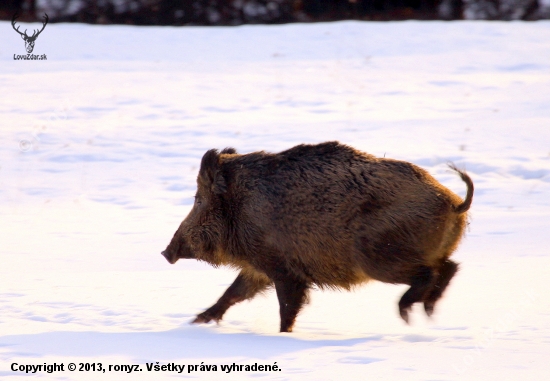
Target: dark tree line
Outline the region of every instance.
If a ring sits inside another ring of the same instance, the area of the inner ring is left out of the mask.
[[[0,18],[5,20],[10,19],[15,13],[20,14],[24,13],[27,18],[33,19],[36,11],[36,4],[35,0],[30,1],[26,0],[3,0],[0,3]],[[34,15],[31,17],[29,16]]]
[[[3,0],[0,4],[0,19],[10,19],[15,12],[22,14],[21,20],[38,20],[44,11],[49,14],[51,22],[80,22],[96,24],[172,25],[219,25],[270,24],[296,22],[330,21],[352,19],[363,20],[448,19],[533,20],[550,17],[550,10],[541,5],[540,0]]]

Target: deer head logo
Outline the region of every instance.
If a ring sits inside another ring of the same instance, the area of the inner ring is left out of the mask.
[[[47,13],[46,15],[42,17],[46,20],[43,23],[42,29],[38,31],[34,29],[32,36],[28,36],[26,32],[27,31],[26,29],[24,33],[19,32],[19,27],[15,28],[15,21],[18,16],[19,15],[15,14],[12,19],[12,26],[15,31],[20,34],[22,38],[25,42],[25,46],[27,53],[32,53],[37,38],[44,29],[49,19]]]

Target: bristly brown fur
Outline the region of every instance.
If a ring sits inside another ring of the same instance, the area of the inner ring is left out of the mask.
[[[466,212],[470,207],[473,196],[473,183],[467,174],[453,166],[468,187],[465,201],[443,186],[424,170],[410,163],[373,156],[334,141],[315,145],[300,145],[276,154],[261,152],[238,154],[235,149],[209,150],[203,157],[197,180],[198,187],[195,205],[174,236],[164,255],[172,264],[180,258],[194,258],[218,265],[224,264],[241,269],[240,275],[215,305],[197,317],[197,323],[219,320],[230,306],[274,286],[280,303],[281,331],[290,331],[311,287],[348,289],[371,279],[392,283],[407,284],[411,287],[399,302],[399,311],[404,320],[408,321],[408,312],[414,302],[423,302],[429,315],[458,267],[448,259],[459,243],[466,224]]]

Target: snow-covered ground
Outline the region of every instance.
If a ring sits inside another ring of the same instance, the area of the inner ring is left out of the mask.
[[[100,26],[49,24],[37,40],[34,54],[47,54],[47,61],[14,61],[13,54],[24,54],[24,43],[7,21],[0,24],[0,376],[16,380],[25,373],[11,371],[12,365],[64,364],[65,372],[33,374],[39,378],[82,380],[158,379],[186,376],[200,379],[381,380],[545,380],[550,373],[550,114],[550,23],[457,22],[342,23],[221,28]],[[409,327],[398,317],[397,302],[407,287],[373,282],[351,292],[313,292],[311,302],[298,317],[294,334],[278,334],[278,305],[274,292],[231,308],[220,325],[193,326],[187,322],[215,302],[235,276],[235,272],[184,260],[171,267],[160,254],[191,207],[199,161],[206,149],[233,146],[243,153],[258,150],[279,151],[300,143],[337,140],[373,154],[415,162],[430,171],[444,184],[462,196],[466,186],[445,167],[449,160],[468,171],[476,186],[469,231],[454,257],[462,265],[431,321],[415,307]],[[146,363],[199,365],[194,372],[148,372]],[[280,371],[223,372],[220,365],[277,365]],[[106,373],[67,371],[68,363],[113,365]],[[114,365],[140,365],[138,374],[123,375]],[[217,371],[200,371],[200,364],[217,366]]]

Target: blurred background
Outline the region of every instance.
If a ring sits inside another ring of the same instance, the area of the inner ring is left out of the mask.
[[[16,12],[20,21],[34,21],[41,20],[44,12],[48,14],[50,22],[77,22],[95,24],[164,25],[220,25],[271,24],[347,20],[374,20],[378,21],[415,19],[420,20],[537,20],[550,18],[550,0],[3,0],[0,4],[0,20],[10,20]]]

